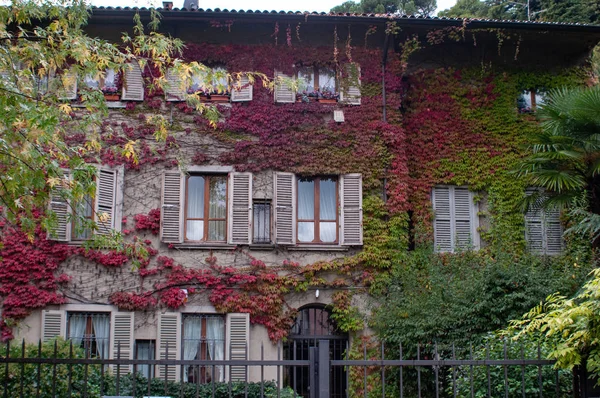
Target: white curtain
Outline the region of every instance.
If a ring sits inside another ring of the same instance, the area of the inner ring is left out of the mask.
[[[109,316],[104,314],[95,314],[91,316],[92,320],[92,324],[94,329],[94,333],[96,342],[97,351],[97,355],[103,358],[108,358],[108,346],[109,341],[110,327]]]
[[[184,317],[184,332],[183,330],[184,338],[184,360],[192,360],[196,359],[197,354],[199,346],[201,342],[201,331],[202,319],[196,316]],[[188,369],[191,368],[186,366],[184,380],[187,381],[188,379]]]
[[[86,327],[87,315],[81,314],[71,314],[69,317],[69,339],[73,342],[73,346],[77,347],[80,346],[83,340]]]
[[[225,331],[223,318],[219,317],[207,317],[207,326],[206,335],[210,360],[224,360],[224,337]],[[224,381],[224,375],[223,366],[217,366],[217,381],[221,382]]]
[[[321,91],[327,90],[331,92],[335,92],[336,83],[335,80],[335,72],[331,69],[323,67],[319,67],[319,87]]]
[[[205,181],[203,177],[199,176],[192,176],[188,178],[187,185],[187,205],[186,218],[191,219],[200,219],[204,218],[204,193]],[[204,233],[204,222],[201,220],[188,220],[186,224],[186,240],[199,241],[203,239]]]
[[[298,183],[298,220],[314,220],[314,207],[315,203],[314,196],[314,181],[304,181],[300,180]],[[298,222],[298,240],[302,242],[312,242],[314,239],[314,222]]]
[[[335,222],[337,206],[336,201],[336,182],[331,179],[321,179],[319,192],[320,194],[320,240],[323,242],[335,242],[336,238],[336,229],[337,223]]]
[[[144,360],[154,359],[153,356],[151,358],[151,342],[141,342],[137,344],[137,359]],[[137,365],[137,369],[138,373],[142,374],[145,378],[150,379],[150,365]]]

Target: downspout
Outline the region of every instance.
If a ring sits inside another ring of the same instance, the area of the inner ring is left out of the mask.
[[[386,83],[385,85],[386,68],[388,49],[390,40],[390,36],[388,32],[386,32],[383,45],[382,64],[382,119],[383,123],[387,123],[386,102]],[[387,192],[386,188],[387,184],[387,166],[384,170],[382,194],[383,203],[387,203]]]

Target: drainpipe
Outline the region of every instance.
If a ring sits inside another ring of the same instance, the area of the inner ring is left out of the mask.
[[[383,45],[382,64],[382,113],[382,120],[385,124],[387,122],[386,105],[386,87],[385,83],[386,67],[388,50],[390,39],[390,35],[386,32]],[[387,184],[387,166],[384,170],[383,186],[382,191],[382,198],[385,204],[387,201],[387,192],[386,188]]]

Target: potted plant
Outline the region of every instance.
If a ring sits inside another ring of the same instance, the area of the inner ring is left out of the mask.
[[[118,93],[118,88],[115,86],[105,86],[101,89],[104,95],[106,101],[118,101],[120,100],[120,96]]]
[[[329,87],[324,87],[319,93],[319,97],[318,101],[322,103],[337,103],[339,96],[339,94]]]

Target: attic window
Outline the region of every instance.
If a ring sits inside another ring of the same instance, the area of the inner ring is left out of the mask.
[[[544,104],[546,95],[543,91],[532,90],[530,91],[523,91],[519,97],[517,101],[517,108],[520,113],[529,113],[537,111],[537,107]]]

